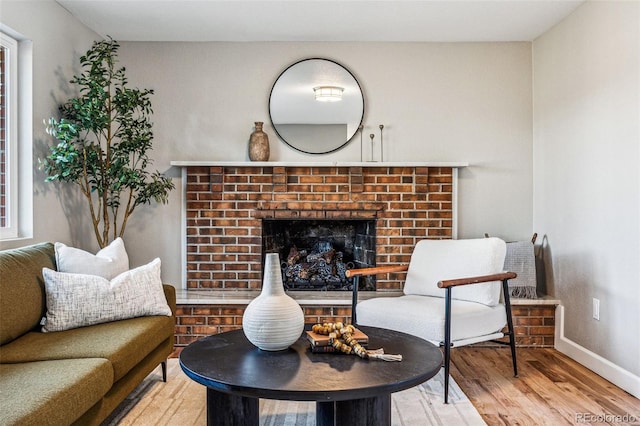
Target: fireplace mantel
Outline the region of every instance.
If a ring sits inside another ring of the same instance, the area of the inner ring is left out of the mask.
[[[193,167],[202,166],[209,167],[213,166],[230,167],[438,167],[461,168],[469,166],[469,162],[355,162],[342,161],[334,162],[298,162],[276,161],[253,162],[247,161],[218,161],[214,160],[208,161],[195,160],[191,161],[181,161],[177,160],[170,162],[171,166],[182,167]]]

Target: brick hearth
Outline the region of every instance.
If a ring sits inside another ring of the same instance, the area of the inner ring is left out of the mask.
[[[242,316],[247,304],[182,304],[178,306],[176,332],[176,347],[183,347],[194,341],[211,334],[215,334],[241,328],[242,324]],[[553,300],[517,300],[513,301],[512,310],[516,335],[516,342],[519,347],[554,347],[555,313],[556,305],[560,302]],[[302,304],[306,324],[341,321],[346,323],[350,322],[351,310],[350,305]],[[496,345],[489,342],[481,344],[487,346]]]

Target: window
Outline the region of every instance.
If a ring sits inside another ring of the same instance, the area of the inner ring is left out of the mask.
[[[9,238],[18,236],[17,185],[17,152],[18,148],[17,137],[17,41],[2,33],[0,48],[0,237]]]
[[[5,96],[6,85],[5,81],[6,73],[5,69],[6,63],[5,57],[6,53],[4,46],[0,46],[0,227],[5,228],[7,223],[6,202],[6,171],[7,167],[6,162],[6,133],[5,129],[6,125],[6,94]]]
[[[22,38],[0,23],[0,96],[0,239],[12,239],[31,236],[33,218],[32,207],[32,140],[31,85],[32,73],[31,69],[32,47],[31,42]]]

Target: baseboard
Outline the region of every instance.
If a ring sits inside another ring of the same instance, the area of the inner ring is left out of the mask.
[[[556,308],[555,343],[555,349],[573,359],[637,398],[640,398],[640,377],[626,370],[597,354],[572,341],[564,336],[564,307],[559,304]]]

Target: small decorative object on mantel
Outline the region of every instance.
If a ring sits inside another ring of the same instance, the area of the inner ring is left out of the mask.
[[[360,125],[358,128],[360,132],[360,160],[362,163],[363,159],[363,133],[364,125],[360,124]]]
[[[269,139],[267,134],[263,130],[263,122],[255,122],[255,131],[251,134],[250,138],[249,147],[249,157],[251,161],[269,161],[270,152]]]
[[[313,351],[313,346],[322,347],[321,340],[314,335],[321,335],[328,336],[328,343],[333,347],[334,351],[347,354],[354,354],[365,359],[378,359],[386,361],[402,361],[402,355],[397,355],[385,354],[382,348],[375,350],[369,350],[364,347],[368,344],[368,337],[363,333],[352,325],[345,325],[340,322],[334,323],[326,323],[313,325],[311,333],[307,332],[307,336],[312,344],[312,353]],[[332,352],[328,350],[317,350],[314,352]]]
[[[243,315],[243,331],[248,340],[260,349],[267,351],[278,351],[286,349],[300,338],[304,327],[304,315],[302,309],[296,301],[285,293],[281,273],[279,255],[275,253],[267,253],[265,260],[265,267],[261,294],[248,304]]]
[[[371,157],[369,161],[375,161],[374,158],[374,139],[375,135],[372,133],[368,136],[370,136],[371,142]]]
[[[383,151],[384,153],[383,146],[383,131],[384,125],[382,124],[379,125],[380,133],[380,161],[383,162]]]

